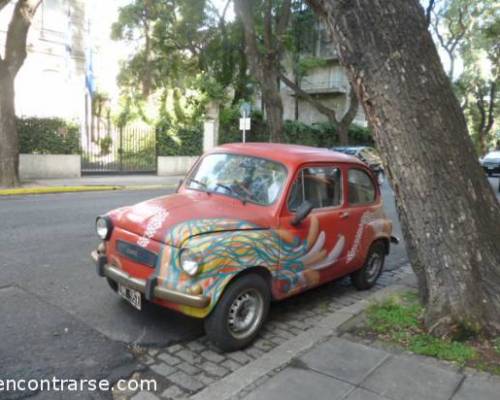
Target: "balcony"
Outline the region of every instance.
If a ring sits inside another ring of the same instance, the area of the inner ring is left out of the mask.
[[[304,78],[301,84],[301,88],[306,92],[311,95],[337,95],[344,94],[348,93],[349,89],[349,82],[345,79],[339,79],[324,81],[319,81],[309,80],[306,78]],[[292,97],[295,93],[292,90],[288,89],[291,93]]]

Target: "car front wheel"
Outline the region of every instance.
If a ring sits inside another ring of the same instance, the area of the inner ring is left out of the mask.
[[[267,316],[269,310],[270,300],[270,293],[268,284],[260,275],[254,274],[249,274],[238,278],[227,287],[221,298],[215,308],[205,320],[205,330],[208,337],[217,347],[224,351],[234,351],[246,347],[254,340]]]
[[[354,286],[359,290],[367,290],[374,286],[381,273],[382,272],[385,260],[385,245],[381,242],[375,242],[370,248],[366,261],[362,268],[351,274],[351,280]]]

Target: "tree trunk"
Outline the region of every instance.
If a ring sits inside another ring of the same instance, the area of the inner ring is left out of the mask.
[[[262,92],[262,98],[265,106],[267,129],[268,127],[270,142],[279,143],[283,141],[283,106],[278,85],[278,74],[271,72],[268,68],[268,73],[264,75],[260,84]]]
[[[375,140],[382,153],[397,199],[400,217],[411,263],[417,275],[421,296],[426,306],[425,322],[431,332],[440,335],[452,335],[459,329],[465,327],[493,335],[500,332],[500,207],[479,165],[466,125],[465,120],[427,28],[424,13],[417,0],[356,0],[307,0],[324,19],[338,45],[342,63],[346,66],[374,133]]]
[[[0,61],[0,186],[16,186],[19,184],[18,177],[19,156],[18,135],[15,116],[14,95],[14,82],[9,71],[4,61]]]
[[[337,133],[339,140],[341,146],[347,146],[349,143],[349,128],[353,121],[357,113],[359,104],[356,95],[353,85],[350,85],[351,89],[349,95],[349,106],[346,112],[340,121],[337,126]]]

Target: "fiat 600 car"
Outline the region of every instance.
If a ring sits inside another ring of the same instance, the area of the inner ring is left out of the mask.
[[[221,350],[230,351],[245,347],[254,339],[266,318],[271,301],[283,299],[349,274],[353,285],[360,290],[371,288],[377,281],[390,248],[392,225],[384,214],[380,191],[376,179],[366,164],[351,156],[327,150],[302,146],[262,143],[221,145],[203,155],[190,170],[175,193],[114,210],[96,219],[96,230],[101,242],[93,255],[99,276],[106,278],[113,289],[139,310],[146,301],[204,320],[206,334]]]

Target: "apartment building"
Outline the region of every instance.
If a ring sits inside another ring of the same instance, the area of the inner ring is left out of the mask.
[[[302,35],[303,43],[309,41],[312,45],[304,45],[298,57],[307,58],[315,58],[321,61],[316,66],[308,69],[305,75],[300,77],[298,83],[303,90],[320,101],[326,106],[334,109],[340,119],[347,111],[350,103],[350,87],[344,68],[340,65],[334,42],[325,28],[321,23],[315,21],[308,35]],[[296,95],[294,91],[281,82],[280,88],[284,109],[284,119],[297,120],[309,124],[328,121],[327,117],[316,109],[313,105]],[[296,81],[293,71],[293,66],[296,61],[291,54],[287,54],[284,61],[285,73],[290,80]],[[367,125],[363,110],[359,107],[354,123],[363,126]]]

